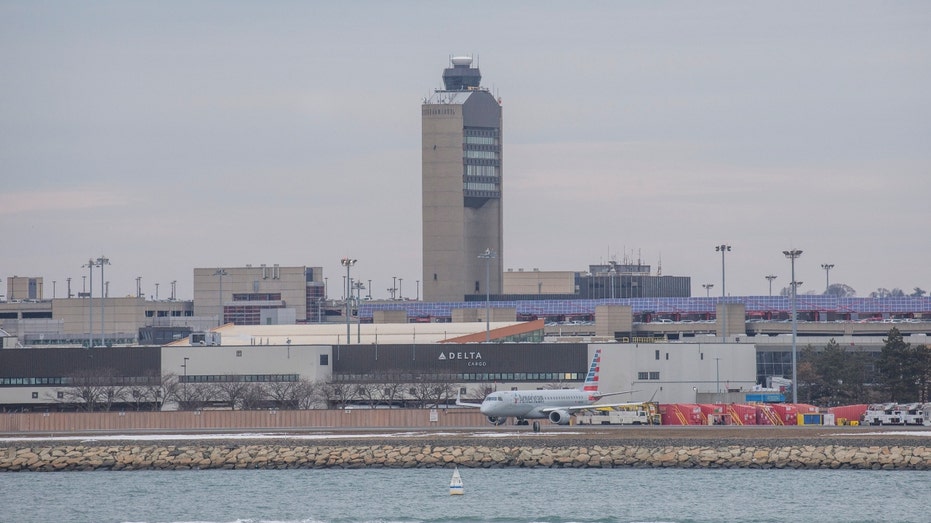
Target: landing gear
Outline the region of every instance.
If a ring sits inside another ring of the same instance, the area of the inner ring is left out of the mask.
[[[522,419],[518,418],[517,420],[516,418],[515,424],[519,426],[525,426],[529,424],[529,423],[526,419]]]
[[[540,432],[540,422],[538,421],[534,421],[532,425],[532,428],[533,432]]]

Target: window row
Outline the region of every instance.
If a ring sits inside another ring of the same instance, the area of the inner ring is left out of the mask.
[[[179,376],[179,381],[183,383],[217,383],[240,382],[297,382],[300,378],[300,374],[274,374],[270,375],[195,375]]]
[[[493,183],[471,182],[464,183],[464,189],[471,191],[499,191],[498,184]]]
[[[0,386],[32,386],[36,385],[47,386],[89,386],[100,385],[105,386],[128,385],[149,385],[158,383],[160,379],[156,377],[148,376],[87,376],[67,377],[8,377],[0,378]]]
[[[550,372],[548,373],[472,373],[438,374],[434,375],[426,374],[403,373],[353,374],[333,374],[333,380],[339,382],[402,382],[417,381],[440,382],[445,381],[454,382],[578,382],[583,380],[585,373],[571,372]]]
[[[491,159],[498,159],[498,152],[496,151],[465,150],[465,158]]]
[[[467,134],[464,139],[466,144],[491,145],[498,145],[498,141],[497,137],[491,136],[471,136]]]
[[[465,167],[465,175],[470,176],[499,177],[499,168],[495,165],[477,165],[467,164]]]

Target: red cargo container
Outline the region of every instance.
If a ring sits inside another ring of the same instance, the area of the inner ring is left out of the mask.
[[[731,424],[731,421],[727,412],[727,404],[700,404],[699,406],[701,410],[703,420],[703,424],[718,425],[724,425]]]
[[[777,424],[784,425],[797,425],[797,407],[793,404],[772,404],[771,406],[776,415],[778,422]]]
[[[852,405],[833,407],[828,409],[828,413],[834,414],[836,424],[843,424],[842,420],[847,420],[847,422],[855,421],[860,422],[869,405],[866,404],[860,404],[856,405]]]
[[[659,407],[663,425],[699,425],[703,424],[702,412],[699,405],[695,404],[661,404]]]
[[[733,423],[740,425],[757,425],[759,416],[758,411],[760,406],[752,404],[730,404],[727,408]]]

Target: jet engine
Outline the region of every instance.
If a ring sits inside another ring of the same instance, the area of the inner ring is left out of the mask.
[[[490,423],[494,425],[501,425],[505,423],[507,419],[506,417],[488,416],[487,418]]]
[[[548,417],[550,422],[560,425],[565,425],[569,423],[570,417],[570,412],[563,410],[554,410],[549,413]]]

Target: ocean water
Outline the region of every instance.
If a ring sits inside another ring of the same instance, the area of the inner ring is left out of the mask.
[[[0,473],[0,522],[144,523],[173,523],[180,522],[235,523],[476,522],[511,523],[550,522],[626,523],[631,522],[836,522],[931,522],[927,493],[931,490],[931,473],[913,471],[669,469],[460,469],[465,489],[464,496],[449,496],[450,469],[299,469],[291,470],[245,470]]]

